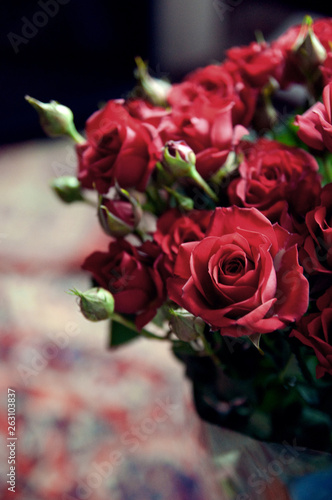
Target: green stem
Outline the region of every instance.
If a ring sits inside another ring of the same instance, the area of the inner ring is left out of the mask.
[[[221,362],[220,361],[212,349],[205,336],[203,332],[201,335],[200,333],[200,337],[203,343],[204,349],[204,350],[208,356],[209,355],[214,362],[217,367],[219,367],[221,366]]]
[[[195,181],[197,185],[201,187],[206,194],[214,201],[218,204],[218,197],[216,194],[204,180],[197,171],[196,169],[192,169],[190,174],[189,177]]]
[[[302,356],[299,346],[298,346],[295,342],[292,347],[295,356],[299,367],[305,379],[309,384],[310,385],[315,385],[315,381],[310,372],[305,361]]]
[[[70,138],[74,140],[77,144],[81,144],[85,142],[85,140],[83,136],[77,131],[74,125],[72,126],[71,126],[67,133]]]
[[[324,159],[323,157],[323,162],[324,176],[326,183],[328,183],[332,182],[332,156],[329,152],[328,155],[327,153]]]
[[[168,340],[166,336],[165,337],[161,337],[150,332],[144,329],[140,330],[138,330],[134,322],[131,321],[125,318],[119,314],[117,313],[113,313],[111,319],[117,322],[143,336],[150,339],[159,340],[161,341]]]

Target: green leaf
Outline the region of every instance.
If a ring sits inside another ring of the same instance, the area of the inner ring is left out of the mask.
[[[139,337],[139,333],[113,320],[110,323],[110,337],[109,344],[110,348],[114,348],[127,343],[133,340],[138,337]]]

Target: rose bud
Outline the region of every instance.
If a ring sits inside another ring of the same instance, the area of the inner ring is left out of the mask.
[[[116,237],[122,237],[134,232],[142,218],[142,210],[136,199],[125,190],[118,187],[117,188],[118,199],[112,199],[105,197],[100,197],[98,212],[99,221],[106,234]]]
[[[313,68],[311,66],[317,66],[325,61],[327,53],[324,47],[313,31],[312,25],[313,21],[310,16],[305,16],[305,18],[297,38],[292,48],[293,53],[296,55],[303,70],[307,71]]]
[[[196,339],[204,331],[205,323],[201,318],[194,316],[184,309],[180,309],[176,310],[170,309],[171,318],[169,322],[170,327],[172,332],[182,341],[189,342]]]
[[[185,141],[176,141],[170,140],[165,145],[163,149],[163,156],[161,164],[164,169],[172,174],[176,179],[183,178],[190,178],[209,196],[215,201],[218,202],[218,198],[214,192],[201,176],[196,169],[195,162],[196,164],[196,156],[192,149],[187,145]]]
[[[184,176],[190,176],[193,166],[195,169],[196,158],[195,154],[191,148],[183,141],[174,141],[170,140],[165,144],[163,152],[163,158],[162,162],[165,167],[173,173],[176,178]]]
[[[94,287],[83,293],[75,289],[69,291],[80,298],[79,303],[80,309],[84,317],[89,320],[95,322],[111,318],[114,311],[114,299],[112,294],[107,290],[103,288],[99,287]]]
[[[81,193],[81,187],[80,183],[76,177],[72,176],[63,176],[58,178],[53,179],[50,184],[53,190],[57,195],[60,199],[66,203],[70,203],[78,201],[85,201]]]
[[[67,107],[53,100],[48,103],[44,103],[26,95],[25,98],[33,107],[37,112],[39,116],[41,126],[45,133],[50,137],[57,137],[67,135],[73,139],[76,143],[84,142],[84,139],[77,131],[74,124],[72,111]]]
[[[136,57],[135,60],[137,67],[135,74],[136,78],[140,81],[141,86],[144,92],[153,105],[165,107],[168,105],[167,98],[168,93],[171,88],[171,84],[166,80],[154,78],[149,74],[147,66],[144,62],[140,57]]]

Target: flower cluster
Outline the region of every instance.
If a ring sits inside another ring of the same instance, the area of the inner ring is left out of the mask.
[[[259,348],[260,335],[284,333],[291,339],[295,337],[317,355],[317,377],[332,373],[332,52],[332,19],[305,19],[301,25],[293,26],[271,43],[261,40],[227,50],[224,62],[196,69],[180,82],[173,84],[150,77],[145,64],[138,58],[138,85],[126,99],[110,100],[87,120],[83,137],[67,125],[63,130],[76,140],[78,168],[71,199],[66,185],[66,201],[84,200],[85,191],[96,192],[98,221],[110,239],[108,250],[95,252],[86,258],[82,268],[91,274],[95,285],[111,293],[114,300],[113,324],[119,323],[138,333],[153,337],[148,323],[160,317],[171,326],[165,337],[171,342],[201,343],[206,353],[214,349],[208,341],[211,332],[220,337],[248,337]]]

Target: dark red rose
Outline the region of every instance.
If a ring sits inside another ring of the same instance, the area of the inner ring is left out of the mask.
[[[254,112],[257,96],[257,92],[244,83],[242,78],[235,65],[229,61],[222,64],[212,64],[194,71],[188,74],[183,82],[173,85],[168,95],[168,102],[173,109],[180,109],[184,111],[193,104],[194,100],[203,100],[210,103],[214,108],[223,109],[225,103],[225,99],[231,99],[234,103],[232,110],[232,117],[233,125],[240,124],[245,126],[249,125]]]
[[[312,148],[319,150],[327,149],[332,153],[332,82],[323,88],[323,103],[317,102],[302,115],[297,115],[294,122],[299,128],[297,134],[303,142]]]
[[[208,179],[214,173],[223,165],[230,151],[235,149],[243,135],[249,132],[241,125],[233,126],[232,119],[232,109],[235,103],[230,100],[225,100],[222,108],[215,107],[208,102],[198,98],[192,105],[185,110],[176,109],[168,116],[163,119],[158,129],[159,136],[164,144],[170,140],[177,141],[185,141],[188,146],[193,150],[196,155],[196,166],[197,170],[204,179]]]
[[[88,188],[96,188],[98,192],[103,194],[108,192],[109,188],[117,182],[123,188],[135,188],[140,191],[144,191],[156,161],[153,156],[153,133],[155,129],[150,125],[146,125],[129,115],[128,111],[124,108],[121,101],[109,101],[104,108],[96,112],[86,121],[86,135],[87,139],[85,143],[77,145],[77,150],[79,162],[79,170],[78,177],[83,187]]]
[[[304,344],[312,348],[313,348],[318,360],[318,365],[316,369],[316,374],[317,378],[321,378],[324,374],[328,373],[332,376],[332,286],[325,293],[324,295],[317,300],[317,306],[320,312],[308,314],[301,319],[292,332],[291,335],[296,337]]]
[[[136,314],[136,326],[140,329],[153,318],[165,299],[164,283],[160,276],[158,268],[161,256],[159,247],[150,241],[136,248],[124,239],[119,239],[110,243],[108,252],[95,252],[88,257],[83,264],[82,268],[90,272],[99,285],[113,293],[115,304],[115,313]]]
[[[302,220],[306,213],[318,203],[321,187],[320,178],[318,174],[318,165],[314,157],[302,149],[285,145],[275,141],[262,138],[253,143],[243,142],[241,147],[245,157],[239,167],[240,177],[233,180],[228,188],[228,195],[231,204],[249,208],[254,207],[258,209],[273,222],[280,222],[282,214],[288,213]]]
[[[332,274],[332,183],[328,183],[322,190],[320,204],[306,215],[306,224],[309,234],[306,238],[303,247],[300,251],[301,262],[308,273],[323,273]]]
[[[159,126],[161,119],[169,113],[164,107],[156,106],[149,102],[142,99],[129,99],[124,102],[124,106],[131,116],[136,119],[147,124],[151,124],[156,128]]]
[[[170,298],[180,306],[186,309],[194,315],[200,317],[214,329],[219,329],[221,334],[237,337],[245,335],[262,334],[274,331],[302,317],[308,306],[309,285],[298,263],[297,247],[294,243],[294,237],[277,225],[273,225],[258,210],[231,207],[216,209],[203,240],[181,244],[174,270],[174,277],[168,279],[167,286]]]
[[[237,65],[244,81],[251,86],[257,88],[261,88],[268,83],[271,76],[279,82],[282,72],[284,57],[282,51],[277,47],[273,47],[265,42],[252,42],[249,46],[234,47],[225,52],[228,59]]]
[[[206,229],[210,221],[212,211],[197,210],[193,210],[185,214],[181,214],[178,209],[171,209],[166,212],[158,219],[156,232],[154,234],[154,239],[160,247],[164,255],[163,264],[166,271],[167,275],[172,275],[174,266],[180,245],[185,242],[196,241],[203,238]]]

